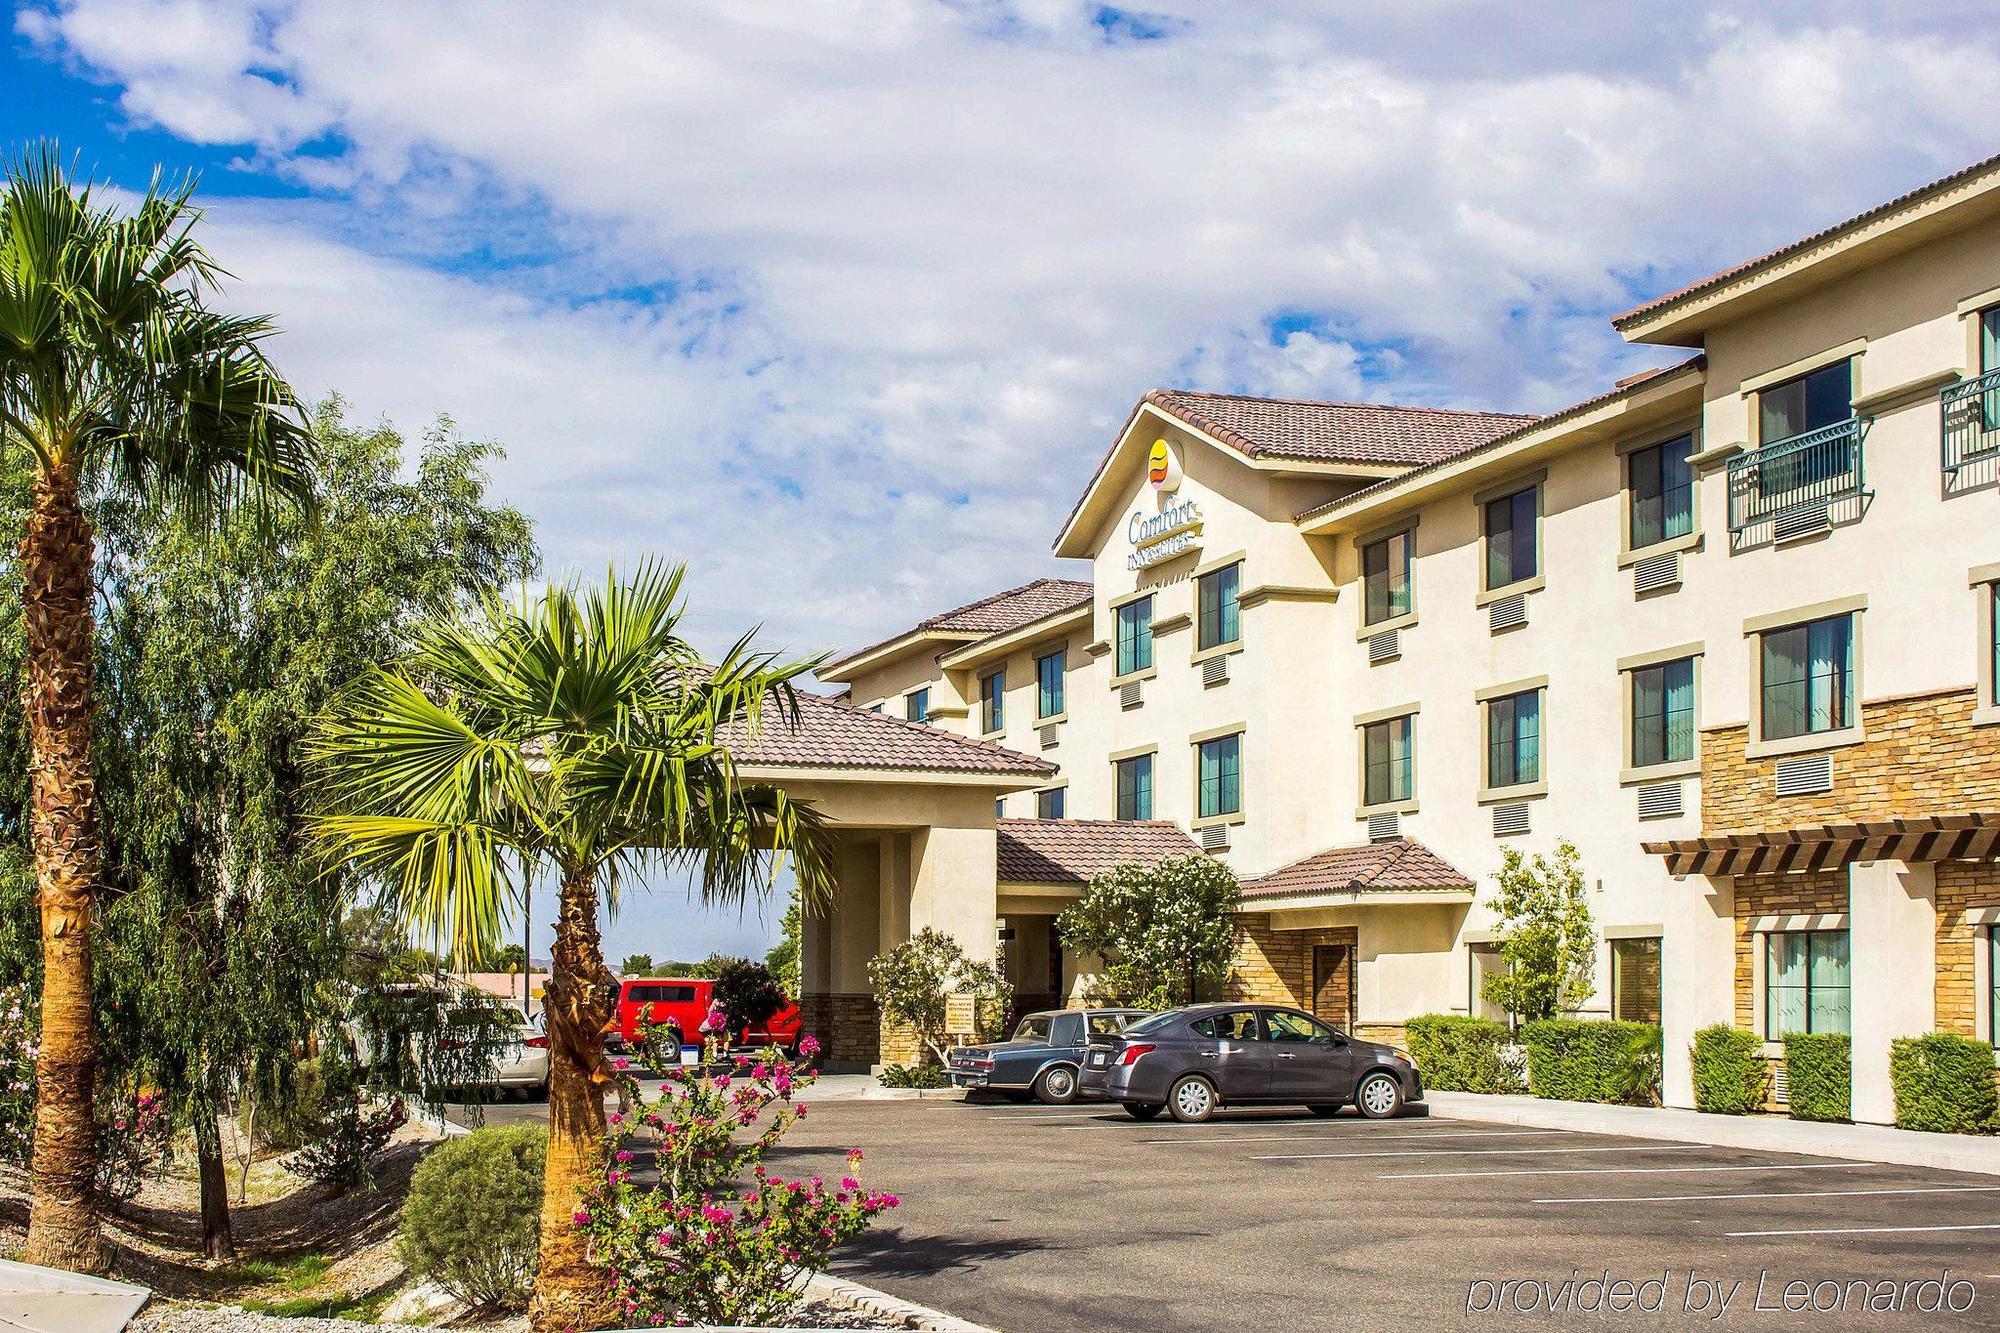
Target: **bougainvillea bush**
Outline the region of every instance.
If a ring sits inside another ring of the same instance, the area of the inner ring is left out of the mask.
[[[95,1183],[100,1195],[115,1201],[135,1197],[145,1177],[163,1170],[170,1158],[173,1127],[164,1099],[158,1094],[105,1083],[95,1100],[100,1148]],[[0,988],[0,1159],[25,1168],[32,1154],[36,1097],[36,1062],[39,1026],[31,987],[21,984]]]
[[[762,1157],[809,1109],[795,1099],[816,1077],[772,1048],[757,1056],[738,1056],[725,1074],[664,1067],[656,1071],[665,1079],[656,1101],[636,1100],[631,1115],[612,1115],[601,1182],[581,1199],[574,1220],[588,1234],[593,1260],[608,1269],[626,1322],[641,1325],[766,1325],[786,1317],[800,1303],[804,1278],[899,1200],[860,1183],[860,1151],[849,1152],[844,1177],[834,1182],[817,1175],[788,1179],[767,1170]],[[657,1155],[657,1171],[640,1172],[639,1163],[649,1149]],[[815,1038],[800,1042],[800,1055],[808,1059],[819,1051]]]

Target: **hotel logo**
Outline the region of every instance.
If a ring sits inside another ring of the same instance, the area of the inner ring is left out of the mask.
[[[1148,465],[1148,479],[1155,492],[1163,495],[1170,494],[1178,490],[1182,480],[1182,469],[1178,458],[1170,448],[1166,439],[1162,437],[1156,440],[1151,447]]]

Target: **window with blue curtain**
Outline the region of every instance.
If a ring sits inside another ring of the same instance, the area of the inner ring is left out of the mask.
[[[1843,360],[1758,392],[1760,445],[1779,443],[1852,418],[1853,377],[1851,360]],[[1758,485],[1763,494],[1770,497],[1837,477],[1852,468],[1852,456],[1847,440],[1837,439],[1782,454],[1758,464]]]
[[[1405,716],[1368,724],[1363,727],[1364,773],[1364,805],[1377,805],[1411,800],[1413,793],[1413,717]]]
[[[1540,781],[1541,691],[1536,689],[1488,700],[1488,744],[1487,787],[1502,788]]]
[[[1532,486],[1488,502],[1484,506],[1484,528],[1487,546],[1485,587],[1490,590],[1533,578],[1538,572],[1538,544],[1537,535],[1538,487]]]
[[[1240,566],[1234,564],[1201,576],[1197,581],[1198,633],[1198,650],[1239,642],[1240,638],[1239,604]]]
[[[1631,765],[1640,768],[1662,764],[1685,762],[1694,759],[1694,659],[1685,658],[1630,671],[1632,735],[1631,740]]]
[[[1116,817],[1121,820],[1150,820],[1153,816],[1153,755],[1145,754],[1116,760]]]
[[[1768,632],[1761,636],[1761,694],[1760,723],[1762,739],[1777,740],[1841,729],[1853,725],[1853,618],[1850,613]]]
[[[1985,933],[1989,952],[1988,993],[1989,1040],[1996,1046],[2000,1046],[2000,927],[1988,927]]]
[[[1005,673],[1003,668],[981,679],[981,728],[983,733],[989,734],[1001,731],[1004,727],[1004,707]]]
[[[1152,627],[1153,599],[1149,596],[1118,606],[1116,613],[1116,674],[1122,676],[1149,668],[1153,665],[1153,644]]]
[[[1242,808],[1240,734],[1200,742],[1198,748],[1198,786],[1197,817],[1204,818],[1240,813]]]
[[[1633,452],[1627,460],[1630,492],[1630,546],[1637,550],[1693,531],[1693,473],[1687,461],[1693,450],[1693,436],[1689,434]]]
[[[1059,787],[1038,791],[1036,795],[1037,811],[1037,818],[1056,820],[1066,818],[1066,788]]]
[[[1850,1029],[1850,1001],[1849,938],[1846,930],[1772,932],[1766,936],[1765,973],[1765,1039],[1775,1041],[1792,1032],[1819,1033],[1848,1033]]]
[[[1982,312],[1980,318],[1980,371],[1982,375],[2000,369],[2000,307],[1993,307]],[[1982,428],[1987,431],[2000,430],[2000,384],[1981,391]]]
[[[1037,715],[1041,720],[1066,713],[1066,648],[1060,648],[1037,658]]]
[[[2000,704],[2000,581],[1989,586],[1989,611],[1988,624],[1989,632],[1990,680],[1989,685],[1990,703]]]
[[[1374,624],[1408,614],[1412,610],[1411,581],[1411,554],[1413,533],[1406,530],[1367,544],[1360,549],[1364,588],[1364,624]]]
[[[928,687],[910,692],[905,698],[905,714],[906,720],[922,723],[927,722],[929,717],[928,700]]]

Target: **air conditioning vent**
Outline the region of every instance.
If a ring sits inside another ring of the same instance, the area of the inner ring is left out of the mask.
[[[1495,805],[1492,809],[1492,821],[1493,833],[1496,837],[1524,835],[1530,832],[1530,805],[1524,802]]]
[[[1400,836],[1400,818],[1397,812],[1392,811],[1370,814],[1367,819],[1367,833],[1370,843],[1398,840]]]
[[[1388,630],[1371,636],[1368,640],[1368,661],[1372,665],[1392,660],[1400,656],[1400,636],[1398,630]]]
[[[1783,1062],[1778,1062],[1772,1070],[1771,1101],[1778,1106],[1789,1106],[1789,1079],[1788,1072]]]
[[[1205,687],[1226,683],[1229,679],[1229,657],[1224,655],[1205,659],[1202,664],[1202,682]]]
[[[1683,815],[1682,783],[1670,782],[1639,787],[1637,794],[1637,812],[1640,819],[1651,819],[1677,817]]]
[[[1044,750],[1058,747],[1060,736],[1060,724],[1051,724],[1041,726],[1038,730],[1038,735],[1040,746]]]
[[[1776,765],[1775,794],[1779,797],[1784,797],[1829,792],[1833,787],[1832,754],[1819,754],[1779,760]]]
[[[1830,506],[1825,503],[1812,503],[1793,507],[1780,512],[1773,518],[1772,541],[1780,543],[1817,534],[1830,529]]]
[[[1229,825],[1217,824],[1202,828],[1199,832],[1199,842],[1203,851],[1208,852],[1227,850],[1229,846]]]
[[[1633,567],[1634,595],[1641,595],[1676,586],[1681,582],[1679,552],[1669,552],[1636,562]]]
[[[1141,706],[1143,702],[1142,682],[1134,681],[1119,687],[1119,702],[1121,709],[1133,709]]]
[[[1493,633],[1518,627],[1527,623],[1525,594],[1519,593],[1494,601],[1489,608],[1489,628]]]

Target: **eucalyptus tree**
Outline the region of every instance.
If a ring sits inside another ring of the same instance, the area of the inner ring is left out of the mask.
[[[10,164],[0,191],[0,449],[26,456],[34,473],[29,517],[16,555],[25,625],[24,707],[32,752],[29,831],[35,866],[42,946],[42,1025],[30,1219],[23,1259],[88,1271],[107,1261],[91,1186],[98,1152],[92,1112],[97,1055],[91,992],[91,938],[103,866],[93,754],[95,540],[83,497],[100,487],[201,517],[233,509],[239,501],[308,500],[316,467],[312,433],[291,389],[261,350],[274,327],[266,317],[224,314],[208,306],[223,272],[194,237],[193,183],[154,184],[130,207],[118,207],[66,170],[57,147],[45,143]]]
[[[617,1078],[602,1051],[614,980],[600,952],[599,908],[639,875],[685,868],[705,901],[726,906],[767,890],[787,858],[809,902],[830,896],[828,837],[820,816],[776,786],[741,780],[732,747],[759,731],[769,716],[797,719],[793,682],[813,665],[753,649],[749,635],[709,663],[680,635],[682,569],[646,564],[627,582],[553,585],[518,606],[491,600],[475,614],[439,619],[419,628],[403,661],[365,674],[328,711],[313,746],[321,803],[312,823],[327,851],[376,879],[381,900],[460,958],[484,955],[527,874],[551,873],[560,886],[545,1006],[551,1050],[550,1119],[533,1320],[539,1330],[586,1327],[607,1316],[605,1281],[588,1263],[584,1238],[573,1218],[582,1188],[599,1168],[607,1091]]]

